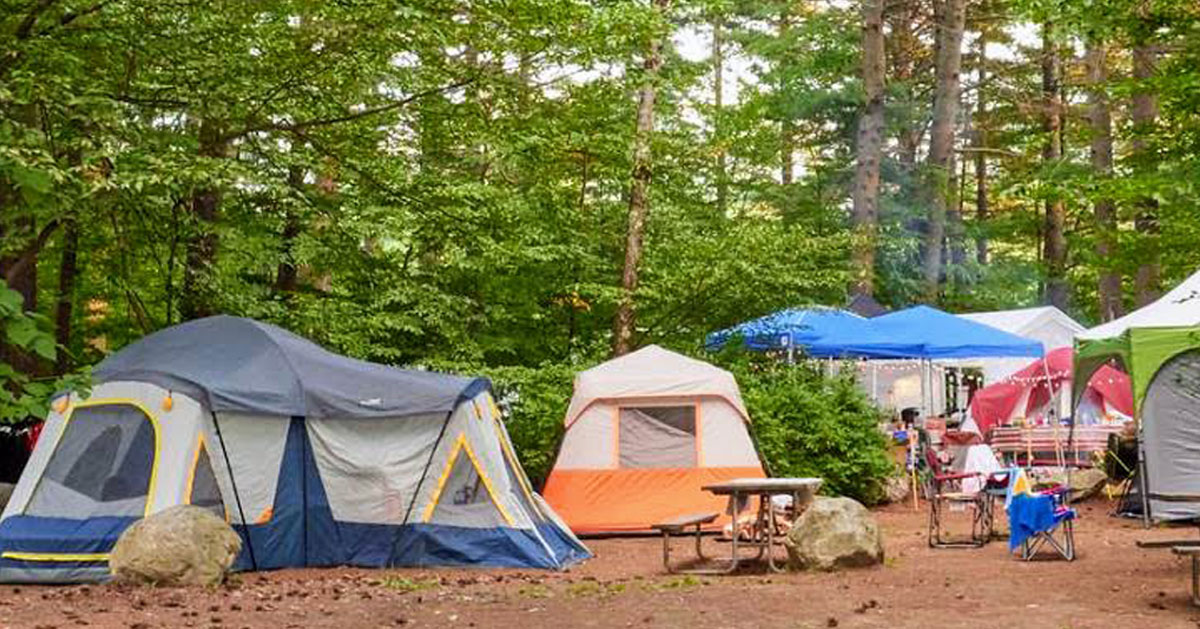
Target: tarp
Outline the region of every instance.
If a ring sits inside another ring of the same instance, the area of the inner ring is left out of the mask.
[[[655,345],[650,345],[577,374],[574,386],[574,394],[567,412],[565,423],[570,426],[585,409],[598,400],[616,398],[714,396],[725,399],[738,411],[745,422],[750,420],[735,379],[729,372],[705,362],[690,358]]]
[[[981,435],[986,435],[993,427],[1006,424],[1015,413],[1027,417],[1049,403],[1055,392],[1072,380],[1073,351],[1069,348],[1059,348],[1048,353],[1045,359],[1036,360],[1007,379],[979,390],[972,399],[970,409],[971,415]],[[1127,416],[1132,416],[1133,410],[1132,393],[1129,376],[1111,367],[1106,366],[1092,375],[1090,386],[1103,401]]]
[[[998,311],[962,313],[958,316],[1033,340],[1040,341],[1047,352],[1058,348],[1073,347],[1075,335],[1086,328],[1054,306],[1042,306]],[[1028,365],[1028,357],[992,357],[962,360],[961,365],[982,369],[985,384],[993,384],[1001,381]],[[1071,413],[1069,396],[1063,396],[1059,414],[1066,415]]]
[[[819,350],[833,355],[872,358],[911,358],[940,359],[1000,356],[1025,356],[1036,357],[1044,354],[1041,342],[1008,333],[928,306],[916,306],[868,320],[868,328],[852,333],[831,334],[821,339]]]
[[[1162,297],[1150,304],[1112,321],[1077,334],[1076,339],[1081,341],[1107,339],[1119,336],[1134,328],[1171,328],[1200,326],[1200,271],[1185,280]]]
[[[308,340],[273,325],[239,317],[221,315],[186,322],[146,336],[105,359],[93,372],[94,382],[142,381],[179,391],[206,403],[211,411],[319,418],[401,417],[451,412],[458,403],[489,387],[488,380],[429,372],[398,369],[333,354]]]
[[[1070,345],[1074,335],[1085,330],[1083,326],[1055,306],[1044,306],[1027,308],[960,314],[961,317],[1011,333],[1040,340],[1044,343],[1052,343],[1052,347]],[[1058,333],[1061,328],[1061,335],[1050,338],[1042,338],[1035,336],[1040,328],[1055,328],[1049,331]]]
[[[747,348],[760,351],[793,347],[809,356],[828,357],[821,340],[831,335],[849,336],[866,331],[870,327],[867,319],[851,312],[829,308],[793,308],[779,311],[708,335],[706,339],[706,348],[712,350],[718,349],[735,336],[741,336]]]

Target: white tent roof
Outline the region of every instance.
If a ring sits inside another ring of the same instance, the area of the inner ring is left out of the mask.
[[[1053,306],[1027,308],[998,311],[963,314],[959,315],[970,320],[997,328],[1015,334],[1022,335],[1045,323],[1054,322],[1076,333],[1084,331],[1084,327],[1059,309]]]
[[[732,374],[711,364],[670,351],[655,345],[651,345],[577,374],[574,387],[574,394],[565,420],[569,426],[585,409],[597,400],[606,399],[689,396],[712,396],[724,398],[735,407],[745,420],[749,418],[736,381]]]
[[[1118,336],[1131,328],[1168,327],[1183,327],[1200,325],[1200,271],[1188,278],[1158,300],[1124,316],[1076,335],[1076,339],[1087,340],[1105,339]]]

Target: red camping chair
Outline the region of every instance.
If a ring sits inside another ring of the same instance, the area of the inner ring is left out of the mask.
[[[984,475],[975,472],[963,473],[946,473],[936,451],[931,447],[925,446],[925,461],[928,468],[928,476],[926,489],[929,507],[928,542],[932,548],[978,548],[987,543],[991,535],[990,498],[985,491],[965,492],[962,486],[964,480],[973,478],[980,480],[980,487],[984,485]],[[943,534],[943,518],[955,505],[971,513],[971,533],[967,539],[950,539]]]

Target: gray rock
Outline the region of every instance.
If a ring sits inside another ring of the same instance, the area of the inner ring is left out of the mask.
[[[910,495],[912,482],[910,478],[906,476],[891,476],[884,483],[884,501],[888,503],[898,503],[906,501]]]
[[[1073,469],[1070,476],[1071,502],[1080,502],[1093,497],[1100,493],[1108,482],[1105,470],[1098,468]],[[1047,484],[1052,485],[1066,484],[1066,474],[1062,472],[1056,472],[1047,479]]]
[[[884,556],[882,533],[870,511],[859,502],[845,497],[831,498],[819,497],[795,522],[785,541],[793,567],[805,569],[828,570],[849,567],[863,567],[882,563]]]
[[[2,512],[11,498],[15,485],[10,483],[0,483],[0,512]]]
[[[224,520],[201,508],[185,505],[170,508],[134,523],[120,536],[111,553],[109,563],[111,572],[118,581],[158,585],[193,585],[214,586],[220,584],[241,549],[241,539]]]

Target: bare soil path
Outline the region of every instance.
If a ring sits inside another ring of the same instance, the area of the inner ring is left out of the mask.
[[[1195,530],[1143,530],[1137,522],[1107,517],[1108,503],[1096,501],[1083,505],[1077,529],[1079,560],[1025,563],[1008,556],[1004,540],[976,550],[933,550],[925,547],[925,513],[896,505],[876,512],[885,531],[888,559],[882,567],[829,574],[753,574],[708,578],[668,576],[662,572],[659,540],[651,538],[589,540],[597,558],[566,573],[500,570],[295,570],[239,575],[228,585],[214,591],[110,586],[0,587],[0,627],[135,629],[170,627],[254,628],[507,627],[524,629],[571,627],[789,628],[816,627],[1015,627],[1042,628],[1200,627],[1200,609],[1191,607],[1188,597],[1188,564],[1167,552],[1136,549],[1135,539],[1196,536]]]

